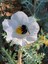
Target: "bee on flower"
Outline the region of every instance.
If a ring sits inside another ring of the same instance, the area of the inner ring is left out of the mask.
[[[28,44],[30,44],[36,41],[37,39],[37,35],[39,30],[39,26],[37,22],[36,23],[36,18],[33,16],[28,17],[24,12],[20,11],[19,11],[15,13],[11,16],[11,19],[6,19],[2,22],[3,30],[7,33],[6,40],[8,42],[10,42],[12,39],[11,45],[16,44],[20,44],[18,45],[24,46]]]

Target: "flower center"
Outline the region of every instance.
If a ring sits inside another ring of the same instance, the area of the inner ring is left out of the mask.
[[[28,30],[27,29],[26,25],[21,25],[23,26],[19,26],[16,30],[16,33],[21,34],[26,34]]]

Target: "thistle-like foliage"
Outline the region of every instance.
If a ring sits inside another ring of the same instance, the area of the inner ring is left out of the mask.
[[[41,63],[46,64],[47,63],[48,64],[48,59],[47,61],[48,57],[48,33],[47,35],[48,31],[48,0],[18,0],[18,4],[21,4],[21,7],[19,7],[20,9],[19,10],[23,11],[29,16],[34,16],[36,19],[40,27],[40,30],[38,34],[38,40],[34,43],[28,46],[23,47],[21,48],[22,54],[22,60],[23,64],[43,64]],[[6,64],[6,63],[11,64],[17,64],[18,57],[18,53],[19,49],[20,49],[18,45],[12,45],[14,46],[9,45],[11,44],[11,40],[10,43],[7,43],[5,39],[6,39],[6,34],[3,30],[2,25],[2,21],[7,18],[8,19],[11,17],[9,16],[5,16],[7,15],[1,16],[1,13],[3,13],[5,12],[6,14],[5,9],[3,12],[1,11],[0,12],[0,63],[3,64],[1,63]],[[0,0],[0,3],[4,2],[6,0]],[[12,0],[8,3],[12,6],[11,2]],[[0,9],[1,9],[1,5],[0,4]],[[14,13],[13,11],[12,15]],[[12,9],[13,10],[15,7]],[[13,5],[14,7],[14,4]],[[16,13],[16,10],[15,11]]]

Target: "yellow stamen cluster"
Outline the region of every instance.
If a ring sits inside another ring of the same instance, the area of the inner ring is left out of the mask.
[[[18,34],[22,34],[22,28],[19,26],[16,30],[17,35]]]

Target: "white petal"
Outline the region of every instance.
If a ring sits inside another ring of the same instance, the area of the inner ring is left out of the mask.
[[[13,28],[9,25],[9,21],[10,20],[6,19],[2,22],[3,28],[3,29],[7,34],[6,39],[9,43],[10,39],[11,41],[12,39]]]
[[[11,43],[11,45],[16,44],[21,45],[19,46],[24,46],[28,44],[30,44],[36,41],[37,40],[37,36],[30,36],[28,37],[27,37],[23,39],[14,38]]]
[[[22,39],[20,39],[14,38],[11,43],[11,45],[16,44],[22,46]]]
[[[8,42],[8,36],[10,40],[10,37],[9,36],[13,37],[13,33],[14,34],[17,27],[18,27],[18,23],[15,21],[10,20],[6,19],[2,22],[3,29],[7,34],[7,38],[6,39]],[[15,35],[16,35],[16,34],[15,33]]]
[[[28,44],[34,43],[37,39],[37,35],[33,36],[29,36],[24,39],[27,43]]]
[[[3,30],[6,32],[12,32],[12,28],[13,29],[9,24],[9,20],[7,19],[6,19],[2,22]]]
[[[14,38],[11,43],[11,47],[13,44],[21,45],[19,46],[25,46],[27,43],[25,40],[21,39]]]
[[[12,37],[9,35],[7,35],[6,40],[8,43],[12,40]]]
[[[8,21],[8,19],[5,19],[2,23],[3,29],[5,32],[6,30],[9,26]]]
[[[24,39],[22,39],[22,46],[26,46],[27,45],[27,41]]]
[[[15,20],[21,25],[25,25],[29,23],[29,21],[28,17],[24,12],[20,11],[16,12],[16,13],[12,15],[11,19],[14,20]]]
[[[10,42],[11,41],[13,37],[12,38],[13,31],[11,27],[10,27],[6,29],[7,34],[6,39],[7,42]]]
[[[29,17],[29,20],[30,22],[28,26],[29,30],[31,34],[32,35],[33,35],[37,34],[39,30],[39,26],[38,23],[37,23],[35,18],[33,17]]]
[[[12,19],[8,21],[9,25],[10,26],[14,29],[16,29],[19,25],[17,21],[16,20],[12,20]]]
[[[31,35],[29,33],[23,34],[18,34],[15,32],[13,32],[12,35],[13,38],[23,39],[25,37]]]

